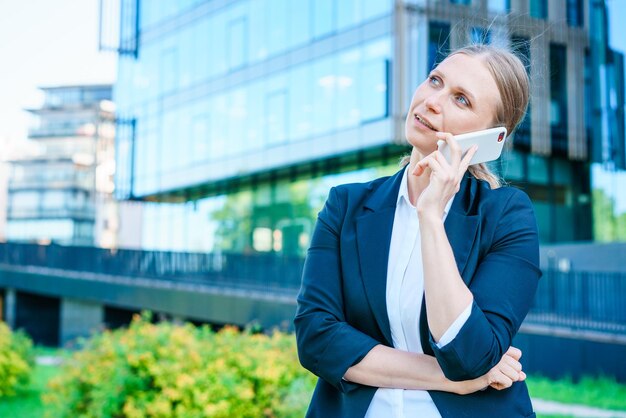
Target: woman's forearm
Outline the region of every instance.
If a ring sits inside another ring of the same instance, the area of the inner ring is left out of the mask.
[[[445,231],[443,220],[439,218],[433,218],[425,215],[420,217],[421,248],[422,252],[424,279],[424,287],[429,329],[435,340],[439,341],[445,332],[473,300],[473,296],[463,281],[458,271],[454,255]]]
[[[435,390],[458,393],[470,393],[487,386],[488,382],[485,376],[472,381],[458,382],[452,382],[445,377],[439,365],[434,357],[423,354],[412,353],[392,348],[382,345],[378,345],[373,348],[361,361],[347,370],[344,378],[349,381],[375,387],[426,390]]]

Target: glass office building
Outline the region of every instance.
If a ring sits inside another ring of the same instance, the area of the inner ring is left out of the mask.
[[[143,208],[142,247],[190,251],[274,252],[304,255],[316,217],[332,185],[367,180],[397,172],[399,158],[409,151],[404,138],[404,121],[413,90],[427,75],[431,67],[451,49],[475,41],[513,48],[526,62],[532,81],[532,105],[507,154],[494,166],[510,183],[527,191],[535,205],[542,242],[591,239],[591,209],[589,175],[589,141],[585,126],[585,62],[589,46],[587,0],[566,1],[566,8],[556,8],[549,1],[481,0],[340,0],[191,0],[176,2],[114,0],[103,2],[101,48],[115,48],[120,55],[114,98],[118,111],[116,191],[118,198],[148,202]]]

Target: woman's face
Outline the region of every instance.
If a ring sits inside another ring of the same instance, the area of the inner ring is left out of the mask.
[[[407,141],[423,155],[431,154],[436,148],[437,139],[435,132],[448,132],[456,135],[492,127],[500,100],[500,95],[496,84],[488,69],[479,58],[460,53],[448,57],[436,67],[414,93],[406,121],[405,128]]]

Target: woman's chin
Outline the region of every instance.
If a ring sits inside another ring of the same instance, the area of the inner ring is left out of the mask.
[[[405,137],[408,144],[419,151],[423,155],[427,155],[435,151],[437,148],[436,141],[437,143],[437,138],[426,138],[422,136],[412,135],[408,135]]]

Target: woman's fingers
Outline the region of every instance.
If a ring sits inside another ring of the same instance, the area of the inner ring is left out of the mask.
[[[507,350],[506,355],[508,355],[514,358],[514,359],[519,361],[522,355],[522,351],[515,347],[512,346]]]
[[[438,138],[445,141],[450,149],[450,153],[451,159],[450,164],[454,167],[458,167],[461,160],[462,152],[460,147],[458,143],[454,137],[451,133],[443,132],[438,132],[436,135]]]
[[[510,365],[505,363],[500,366],[500,372],[504,375],[509,379],[514,382],[519,380],[519,371]]]
[[[465,172],[468,168],[473,157],[477,151],[478,149],[478,145],[473,145],[466,153],[462,160],[461,161],[459,167],[459,173],[464,174]]]
[[[437,158],[437,154],[441,154],[437,151],[424,158],[417,163],[413,173],[418,176],[422,175],[427,167],[431,169],[434,172],[442,173],[444,171],[440,163]]]
[[[491,375],[489,380],[490,384],[488,385],[495,389],[500,390],[508,388],[512,386],[513,382],[509,377],[502,373],[497,371]]]

